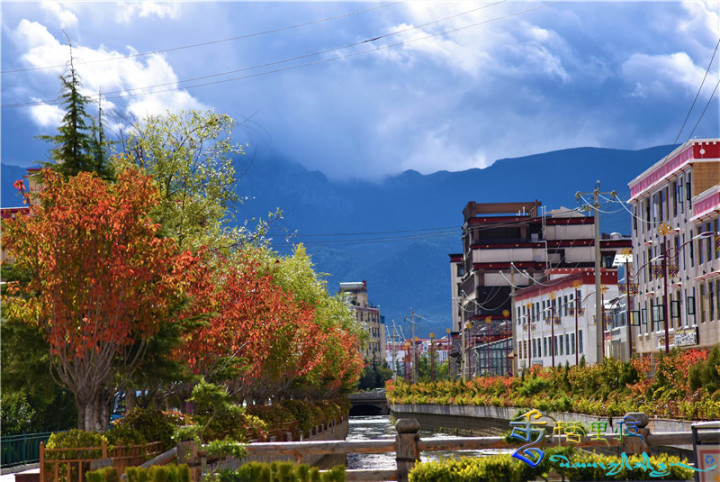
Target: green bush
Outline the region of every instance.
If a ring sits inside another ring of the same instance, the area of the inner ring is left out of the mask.
[[[347,480],[345,465],[336,466],[322,474],[317,467],[310,467],[304,464],[297,465],[291,462],[274,462],[270,463],[250,462],[233,471],[229,470],[221,471],[217,474],[216,482],[343,482]]]
[[[172,438],[176,427],[160,409],[136,407],[121,419],[117,420],[109,433],[111,439],[121,441],[125,444],[130,443],[147,443],[161,441],[164,450],[173,445]]]
[[[78,429],[73,429],[66,432],[53,433],[49,438],[46,448],[45,457],[47,461],[54,460],[98,459],[102,458],[102,445],[108,443],[108,439],[102,434],[94,432],[83,431]],[[73,481],[78,480],[79,476],[78,472],[79,466],[78,462],[68,464],[59,464],[58,471],[58,482]],[[90,462],[82,462],[82,469],[84,473],[90,470]],[[86,450],[70,450],[58,452],[54,452],[50,449],[84,449]],[[46,464],[46,470],[54,471],[53,464]]]
[[[416,465],[409,474],[410,482],[441,481],[447,482],[474,481],[523,482],[547,477],[550,472],[555,472],[565,479],[587,481],[622,480],[686,480],[692,478],[693,470],[678,464],[688,465],[688,461],[678,457],[663,455],[656,456],[638,455],[608,456],[591,453],[576,454],[570,447],[547,449],[542,462],[534,468],[510,455],[501,455],[477,458],[448,459]]]
[[[86,473],[87,482],[119,482],[120,480],[117,470],[113,467],[106,467],[104,468]]]
[[[710,352],[706,360],[697,364],[690,369],[689,376],[689,385],[691,390],[695,391],[702,388],[710,395],[720,390],[720,345],[716,345]]]
[[[129,467],[124,470],[127,477],[127,482],[190,482],[190,472],[189,467],[185,464],[178,465],[174,464],[170,464],[165,466],[153,466],[147,469],[140,467]]]

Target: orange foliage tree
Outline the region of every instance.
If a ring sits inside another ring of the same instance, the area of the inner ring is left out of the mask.
[[[44,187],[30,199],[30,214],[3,223],[3,246],[14,256],[17,267],[31,273],[31,282],[12,286],[13,295],[4,299],[10,317],[37,325],[47,337],[53,377],[74,394],[78,412],[78,429],[103,430],[108,426],[110,401],[115,391],[131,376],[144,354],[147,341],[167,319],[169,311],[180,299],[182,272],[196,260],[190,253],[179,253],[172,239],[160,239],[156,235],[159,228],[147,214],[159,201],[158,195],[149,178],[129,169],[121,174],[114,185],[88,173],[81,173],[65,181],[53,171],[43,170]]]
[[[356,382],[362,364],[356,360],[359,356],[357,338],[340,327],[320,321],[314,303],[298,298],[292,289],[284,289],[277,282],[274,261],[259,259],[252,253],[241,251],[228,259],[222,257],[206,262],[204,281],[194,283],[192,294],[195,299],[200,300],[191,316],[204,318],[204,323],[185,335],[183,345],[176,350],[177,359],[184,360],[192,372],[216,383],[222,383],[238,397],[262,403],[269,399],[278,399],[291,394],[291,388],[298,383],[322,388],[325,396]]]
[[[206,322],[185,336],[183,345],[175,351],[194,373],[202,375],[211,380],[226,382],[242,397],[266,392],[286,378],[294,376],[307,370],[317,363],[316,352],[322,341],[312,324],[313,309],[295,301],[292,296],[273,283],[272,275],[259,270],[258,262],[243,257],[242,253],[231,260],[221,259],[205,266],[206,279],[192,288],[194,297],[202,302],[197,305],[198,314],[204,314]]]

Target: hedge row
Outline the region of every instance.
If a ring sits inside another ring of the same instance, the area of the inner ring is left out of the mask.
[[[410,482],[459,482],[463,481],[522,482],[546,478],[552,473],[562,476],[566,480],[591,481],[622,480],[686,480],[692,478],[694,471],[690,468],[687,460],[672,456],[662,455],[655,456],[635,455],[608,456],[591,453],[578,453],[569,448],[554,448],[547,450],[541,463],[534,467],[509,455],[503,455],[475,458],[447,459],[419,464],[412,469],[409,475]]]
[[[125,469],[125,473],[127,482],[190,482],[190,474],[189,467],[185,464],[177,465],[171,464],[166,466],[153,466],[149,468],[135,467],[129,467]],[[113,467],[107,467],[105,468],[87,473],[87,482],[120,482],[120,478],[117,470]]]
[[[323,473],[316,467],[311,467],[304,464],[295,464],[291,462],[274,462],[270,463],[250,462],[233,471],[220,471],[215,480],[219,482],[343,482],[347,481],[345,465],[338,465]]]

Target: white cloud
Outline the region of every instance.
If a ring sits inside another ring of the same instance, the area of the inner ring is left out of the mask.
[[[702,1],[696,0],[686,0],[681,3],[690,16],[681,20],[678,24],[678,30],[681,32],[689,32],[694,34],[698,31],[705,31],[709,39],[716,40],[720,35],[720,1],[716,0],[706,0]]]
[[[405,64],[414,64],[418,56],[427,57],[446,64],[454,71],[477,78],[481,76],[512,75],[517,77],[542,76],[557,78],[566,83],[572,79],[563,64],[563,57],[572,53],[565,40],[554,31],[519,20],[513,23],[493,22],[512,12],[505,7],[487,4],[482,7],[469,8],[468,3],[437,3],[413,2],[408,5],[411,23],[397,25],[392,31],[402,31],[418,25],[429,25],[405,32],[393,38],[393,42],[406,41],[399,51],[403,54],[398,57],[398,48],[380,52],[389,61],[397,62],[401,59]],[[438,23],[431,22],[440,18],[448,19]]]
[[[156,54],[140,57],[127,57],[120,52],[109,50],[102,46],[96,49],[76,44],[73,48],[74,65],[83,83],[82,93],[88,97],[96,99],[101,91],[109,100],[102,103],[106,110],[116,107],[118,99],[122,99],[127,112],[139,117],[179,110],[204,109],[204,105],[184,90],[176,90],[178,78],[172,67],[163,56]],[[42,25],[36,22],[22,20],[15,31],[14,39],[25,53],[20,57],[26,66],[33,67],[57,66],[40,72],[56,76],[66,68],[61,63],[68,58],[69,50],[67,46],[62,44]],[[39,126],[45,126],[54,118],[43,105],[31,112],[31,117]],[[166,91],[157,94],[143,95],[156,90]],[[150,86],[161,86],[156,88],[147,88]]]
[[[147,1],[141,2],[122,2],[118,5],[116,18],[118,22],[125,23],[129,23],[136,18],[150,18],[155,17],[161,19],[169,18],[174,19],[180,15],[180,5],[177,3],[162,3]]]
[[[78,22],[78,18],[74,12],[66,7],[62,2],[50,1],[41,2],[41,7],[47,12],[47,16],[57,21],[61,28],[66,29],[77,26]]]
[[[29,108],[29,114],[32,120],[39,126],[43,128],[55,128],[61,123],[64,112],[57,105],[40,104]],[[41,99],[33,99],[34,103]]]
[[[676,95],[675,87],[679,85],[690,95],[694,95],[702,80],[706,70],[695,65],[689,55],[683,52],[666,55],[651,55],[638,53],[634,54],[622,64],[621,70],[624,80],[635,86],[631,95],[644,98],[654,96],[665,98]]]

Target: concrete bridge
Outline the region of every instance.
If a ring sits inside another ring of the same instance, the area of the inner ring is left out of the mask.
[[[378,390],[377,389],[365,392],[356,392],[348,396],[351,403],[350,415],[387,415],[390,413],[384,389]]]

